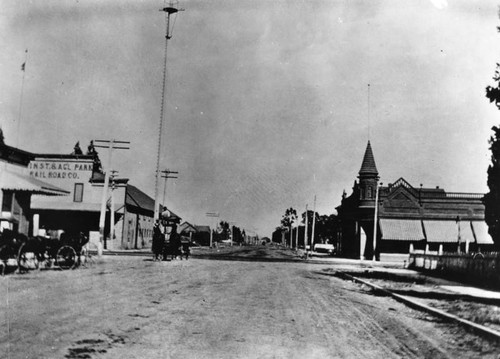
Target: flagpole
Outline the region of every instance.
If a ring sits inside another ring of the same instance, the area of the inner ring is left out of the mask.
[[[21,92],[20,97],[18,121],[17,126],[16,137],[15,146],[18,147],[19,145],[18,140],[19,142],[20,124],[22,116],[22,105],[23,101],[24,85],[27,59],[28,49],[26,49],[25,52],[25,60],[23,64],[21,65],[22,77]]]

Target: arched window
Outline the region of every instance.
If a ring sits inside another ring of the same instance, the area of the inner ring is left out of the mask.
[[[372,188],[370,185],[367,190],[367,198],[372,198],[373,196],[372,194],[373,190],[372,192]]]

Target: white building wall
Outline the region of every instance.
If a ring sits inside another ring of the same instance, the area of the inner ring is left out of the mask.
[[[81,211],[94,212],[100,212],[102,199],[103,183],[89,183],[92,176],[93,160],[88,158],[50,158],[38,157],[29,163],[28,168],[28,174],[31,176],[70,192],[68,196],[58,196],[52,197],[37,195],[32,196],[31,207],[34,210]],[[126,184],[118,184],[113,192],[115,207],[115,211],[123,213],[123,209],[125,202]],[[115,247],[115,241],[120,246],[121,239],[121,227],[115,225],[115,235],[118,240],[112,241],[108,241],[108,246]],[[75,196],[76,183],[83,187],[82,197],[80,202]],[[109,190],[106,198],[108,205],[110,202],[111,190]],[[116,231],[119,227],[120,229],[117,233]],[[116,218],[120,217],[116,214]]]

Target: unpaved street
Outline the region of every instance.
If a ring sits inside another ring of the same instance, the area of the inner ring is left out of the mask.
[[[474,357],[497,358],[498,347],[455,326],[406,307],[388,298],[373,295],[358,285],[321,273],[328,266],[308,263],[216,260],[193,258],[188,261],[154,262],[145,257],[105,257],[92,268],[69,271],[42,271],[19,275],[13,274],[0,278],[1,317],[0,356],[7,358],[469,358]]]

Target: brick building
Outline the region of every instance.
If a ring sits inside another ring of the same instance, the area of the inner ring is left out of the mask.
[[[423,249],[427,247],[432,250],[437,250],[441,244],[445,251],[456,251],[461,247],[464,251],[466,246],[472,250],[491,248],[493,242],[487,231],[487,227],[484,221],[484,206],[482,202],[483,194],[471,193],[452,193],[438,187],[434,188],[415,187],[402,178],[385,186],[379,183],[379,176],[370,142],[368,142],[360,170],[351,195],[343,194],[341,204],[337,209],[340,226],[338,237],[339,251],[343,256],[373,258],[374,246],[376,257],[381,253],[408,253],[411,244],[417,249]]]

